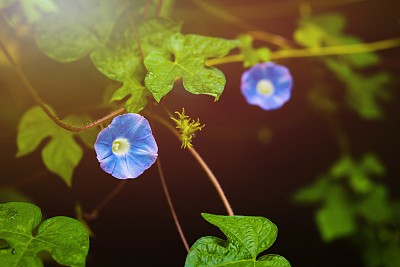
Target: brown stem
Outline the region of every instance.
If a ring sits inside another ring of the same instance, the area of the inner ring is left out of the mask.
[[[263,31],[259,31],[255,30],[256,31],[248,31],[247,33],[252,36],[254,40],[258,40],[269,43],[273,44],[281,48],[289,48],[293,46],[287,39],[282,36],[275,34]]]
[[[229,215],[233,217],[234,213],[228,200],[224,192],[217,179],[211,170],[202,158],[193,147],[189,149],[188,150],[201,166],[206,173],[212,183],[217,191]],[[146,114],[152,117],[158,121],[168,129],[179,139],[180,135],[172,125],[162,118],[154,114],[148,113]]]
[[[147,18],[149,13],[150,0],[145,0],[144,6],[144,10],[143,14],[144,18]]]
[[[3,53],[6,57],[16,72],[18,76],[22,82],[24,86],[35,102],[39,105],[49,118],[59,126],[64,129],[69,131],[76,132],[84,131],[96,127],[103,123],[112,119],[112,118],[125,112],[125,108],[121,108],[95,121],[83,126],[77,126],[64,122],[55,114],[53,112],[41,98],[25,74],[13,58],[9,52],[6,47],[0,39],[0,48]]]
[[[123,0],[126,12],[127,13],[131,29],[134,35],[134,37],[136,40],[138,48],[142,62],[143,62],[145,57],[143,51],[142,47],[139,33],[136,26],[135,21],[129,9],[129,6],[127,0]]]
[[[87,219],[92,220],[97,218],[100,211],[116,196],[125,185],[127,181],[128,180],[124,180],[120,182],[119,182],[117,186],[101,201],[94,207],[90,213],[85,213],[84,216]]]
[[[166,184],[164,175],[161,164],[160,157],[159,155],[156,162],[158,170],[164,193],[166,197],[169,207],[171,213],[178,232],[184,245],[187,252],[189,252],[189,246],[182,229],[177,215],[175,211],[174,207],[168,188]]]
[[[156,11],[156,15],[159,16],[161,12],[163,4],[163,0],[159,0],[157,4]]]
[[[225,8],[216,4],[215,2],[200,0],[191,0],[193,3],[209,13],[220,19],[232,24],[238,27],[239,29],[247,31],[252,30],[257,30],[259,27],[240,18],[232,14]],[[290,42],[283,37],[272,33],[268,33],[264,32],[263,38],[269,40],[267,41],[279,47],[284,48],[290,47]],[[257,37],[260,37],[260,31],[250,31],[248,34],[255,33]]]
[[[228,213],[231,216],[235,215],[234,214],[229,202],[227,199],[223,190],[217,179],[211,170],[202,158],[198,153],[192,146],[190,149],[189,147],[189,151],[195,158],[197,160],[208,176],[216,189]]]

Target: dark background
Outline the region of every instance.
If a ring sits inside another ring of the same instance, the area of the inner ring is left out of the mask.
[[[312,73],[308,67],[312,60],[296,59],[279,62],[290,68],[294,78],[293,98],[279,110],[267,112],[246,103],[239,90],[241,75],[244,69],[240,63],[220,66],[228,78],[225,92],[216,104],[211,97],[190,95],[177,83],[173,91],[161,102],[172,111],[186,109],[187,114],[207,125],[194,139],[195,147],[217,176],[236,214],[265,216],[278,225],[279,232],[277,240],[267,252],[281,255],[287,258],[293,266],[363,266],[362,262],[355,247],[344,239],[328,244],[322,242],[313,219],[314,207],[299,206],[292,201],[293,194],[302,187],[310,184],[321,174],[328,170],[340,155],[336,140],[323,118],[308,102],[307,93],[313,83]],[[136,180],[130,180],[120,193],[100,213],[98,219],[88,222],[96,237],[91,239],[87,266],[183,266],[186,254],[170,214],[162,189],[156,167],[154,166]],[[10,68],[0,64],[0,99],[1,109],[0,158],[1,162],[0,189],[9,186],[18,188],[40,207],[45,217],[62,215],[75,217],[74,207],[77,200],[81,203],[85,211],[89,211],[120,182],[100,169],[93,150],[85,149],[83,159],[75,171],[72,188],[68,188],[60,178],[46,171],[40,156],[40,150],[16,160],[16,129],[19,118],[33,103]],[[189,153],[181,148],[176,138],[161,125],[154,122],[153,128],[170,193],[189,244],[193,244],[199,237],[209,235],[224,237],[216,228],[203,220],[199,213],[226,214],[225,210],[207,177]],[[87,106],[94,105],[100,101],[108,80],[95,69],[89,59],[62,65],[45,57],[28,37],[20,41],[20,61],[26,73],[42,97],[62,115],[70,114]],[[383,105],[387,117],[377,121],[364,121],[351,110],[342,109],[338,116],[342,127],[349,137],[353,155],[357,158],[370,151],[376,153],[388,169],[383,182],[387,184],[392,197],[399,197],[400,154],[399,149],[399,82],[395,80],[389,89],[393,95],[391,102]],[[369,42],[400,36],[400,3],[395,0],[366,0],[343,5],[343,1],[311,1],[314,13],[341,12],[348,20],[346,31]],[[299,15],[296,1],[257,1],[221,0],[215,2],[253,25],[256,29],[279,34],[291,40]],[[246,30],[209,14],[189,1],[177,1],[177,8],[171,17],[185,21],[184,32],[232,38]],[[389,71],[397,78],[400,71],[400,48],[379,52],[383,59],[377,68]],[[265,3],[265,9],[249,12],[243,7]],[[90,111],[91,117],[101,117],[106,111]],[[260,130],[272,134],[263,139],[258,138]],[[326,83],[338,83],[333,78]]]

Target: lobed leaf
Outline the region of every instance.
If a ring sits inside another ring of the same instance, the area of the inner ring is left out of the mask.
[[[143,79],[145,75],[145,71],[137,43],[133,35],[131,28],[126,28],[121,32],[116,32],[112,37],[112,42],[100,47],[91,54],[91,58],[97,69],[109,78],[123,83],[123,85],[115,92],[110,101],[118,101],[128,96],[130,98],[125,102],[125,106],[129,112],[137,113],[145,107],[147,103],[148,91],[142,84]],[[172,35],[180,31],[181,24],[162,18],[152,18],[142,23],[139,28],[139,33],[142,52],[146,55],[151,51],[157,49],[167,54],[166,42]],[[124,21],[127,26],[129,22]]]
[[[205,66],[206,59],[216,57],[223,57],[232,49],[238,45],[238,41],[195,35],[184,35],[177,33],[169,39],[169,52],[167,55],[164,51],[158,50],[152,51],[145,59],[144,63],[148,71],[145,80],[145,84],[157,102],[173,89],[175,79],[182,78],[184,88],[188,91],[194,94],[204,94],[213,96],[217,101],[222,93],[226,82],[224,74],[218,68]],[[171,53],[174,57],[173,61],[171,58]]]
[[[87,133],[83,134],[79,134],[67,131],[59,127],[42,111],[40,107],[36,106],[27,111],[22,117],[18,127],[17,142],[18,151],[16,156],[19,157],[26,155],[34,151],[46,138],[50,138],[50,140],[44,147],[42,151],[42,158],[44,163],[48,170],[58,175],[70,186],[74,170],[80,161],[83,155],[83,152],[80,146],[75,141],[74,136],[77,135],[88,142],[93,142],[93,135],[96,135],[95,130],[91,130]],[[74,117],[69,117],[64,121],[84,121],[89,119],[86,117],[80,118]],[[92,141],[89,141],[90,137]]]
[[[0,239],[7,241],[7,247],[0,250],[0,266],[17,267],[42,267],[43,263],[37,254],[42,251],[48,251],[56,262],[65,266],[85,266],[85,261],[89,246],[89,237],[86,230],[79,221],[68,217],[60,216],[54,217],[46,220],[40,224],[42,215],[40,209],[31,203],[13,202],[5,204],[0,204]],[[37,235],[32,233],[37,226]]]
[[[262,256],[257,260],[258,254],[269,248],[275,240],[277,235],[277,226],[267,219],[262,217],[240,216],[223,216],[208,214],[202,214],[203,218],[212,224],[220,228],[223,233],[227,236],[228,240],[223,240],[212,236],[199,238],[191,248],[185,262],[185,267],[214,267],[218,266],[233,267],[276,266],[289,267],[290,263],[283,257],[276,255],[270,255]]]

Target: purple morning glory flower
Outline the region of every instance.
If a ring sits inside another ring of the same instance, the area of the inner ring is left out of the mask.
[[[106,172],[119,179],[136,178],[152,165],[156,161],[158,148],[154,138],[148,121],[141,115],[132,113],[128,113],[114,118],[109,126],[105,128],[100,132],[94,145],[98,160],[102,169]]]
[[[256,105],[265,110],[271,110],[279,108],[290,99],[293,79],[287,67],[271,62],[266,63],[261,63],[254,66],[250,69],[244,72],[241,79],[241,91],[249,104]]]

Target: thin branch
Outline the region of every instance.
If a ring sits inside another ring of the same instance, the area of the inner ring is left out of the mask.
[[[168,188],[166,184],[164,175],[159,155],[156,161],[158,170],[164,193],[166,197],[169,207],[171,213],[178,232],[184,245],[187,252],[189,252],[189,246],[182,229],[172,201]]]
[[[195,4],[216,17],[236,26],[240,29],[245,31],[252,30],[257,30],[259,27],[233,15],[228,11],[224,7],[216,5],[214,2],[210,3],[206,1],[202,0],[190,0]],[[266,33],[268,36],[268,42],[269,42],[279,47],[285,48],[289,47],[289,42],[284,37],[271,33]]]
[[[398,47],[400,46],[400,38],[393,38],[380,41],[367,43],[356,44],[337,46],[333,46],[319,47],[299,49],[281,50],[271,52],[271,59],[295,58],[308,57],[313,57],[333,55],[342,55],[349,54],[364,53],[388,49]],[[210,66],[215,65],[237,62],[241,62],[244,60],[244,56],[241,54],[235,54],[237,55],[232,55],[221,58],[216,58],[207,60],[206,64]]]
[[[208,176],[216,189],[229,215],[233,217],[234,213],[230,205],[229,201],[228,201],[222,188],[217,179],[211,170],[202,158],[194,148],[192,147],[193,148],[189,148],[189,151],[195,158],[197,160]]]
[[[64,122],[55,114],[51,110],[38,94],[36,90],[20,67],[12,57],[6,47],[0,39],[0,48],[3,53],[6,57],[9,62],[16,72],[22,83],[35,102],[35,103],[39,105],[49,118],[59,126],[64,129],[69,131],[76,132],[84,131],[95,127],[101,125],[101,124],[110,120],[114,117],[118,115],[122,114],[126,111],[123,107],[101,118],[86,125],[82,126],[77,126]]]
[[[156,11],[156,15],[159,16],[161,12],[163,4],[163,0],[159,0],[157,4]]]
[[[250,5],[244,0],[240,4],[224,5],[222,0],[217,2],[221,4],[215,8],[217,9],[224,10],[228,9],[230,13],[239,16],[242,20],[251,21],[257,21],[261,20],[264,22],[268,19],[291,17],[298,15],[298,1],[291,0],[269,1],[256,1]],[[352,4],[362,3],[369,0],[337,0],[333,1],[329,0],[314,0],[309,2],[313,10],[319,13]],[[199,19],[193,15],[193,7],[183,5],[175,7],[175,11],[184,16],[184,21]],[[224,20],[217,12],[214,13],[215,17]],[[243,30],[243,25],[233,24],[238,28]],[[217,1],[212,1],[213,5]]]
[[[142,47],[139,33],[134,19],[129,9],[129,6],[127,0],[123,0],[124,5],[126,13],[127,13],[131,29],[134,35],[134,37],[136,40],[138,48],[142,62],[144,61],[144,53]]]
[[[217,191],[220,197],[220,198],[224,205],[227,212],[230,216],[234,216],[234,213],[228,200],[223,190],[216,177],[208,166],[202,158],[193,147],[189,149],[188,150],[200,165],[206,173],[212,183]],[[147,113],[148,115],[152,117],[158,121],[168,129],[179,139],[180,135],[172,125],[165,120],[159,116],[155,115],[156,114]]]
[[[349,54],[364,53],[376,51],[383,50],[400,46],[400,38],[393,38],[380,41],[367,43],[354,44],[338,46],[332,46],[309,48],[304,49],[282,50],[276,51],[271,54],[271,59],[293,58],[304,57],[326,56],[331,55],[342,55]]]
[[[144,18],[147,18],[149,13],[149,9],[151,0],[145,0],[144,6],[144,10],[143,14]]]
[[[273,44],[281,48],[291,48],[292,46],[289,41],[285,38],[279,35],[263,31],[248,31],[247,33],[252,36],[254,40],[264,41],[265,42]]]
[[[117,183],[119,184],[101,201],[94,207],[90,213],[85,213],[84,216],[87,219],[92,220],[97,218],[100,211],[117,195],[125,185],[127,181],[128,180],[124,180]]]

